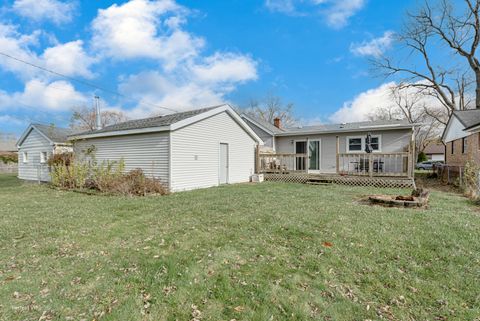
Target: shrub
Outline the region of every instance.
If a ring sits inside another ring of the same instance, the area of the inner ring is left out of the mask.
[[[5,154],[0,154],[0,162],[3,162],[4,164],[13,163],[18,163],[18,155],[15,153],[7,153]]]
[[[73,158],[74,156],[72,152],[68,152],[64,153],[59,153],[53,154],[49,157],[48,162],[47,162],[50,167],[60,165],[64,165],[68,167],[73,162]]]
[[[88,189],[98,191],[102,193],[129,196],[143,196],[151,194],[155,194],[164,195],[168,193],[168,189],[162,184],[160,180],[153,178],[147,178],[141,169],[136,169],[124,174],[125,165],[123,160],[116,162],[104,162],[98,165],[96,162],[86,163],[77,163],[72,160],[67,165],[61,161],[52,165],[52,184],[58,187],[69,189]]]
[[[480,195],[479,194],[480,189],[479,182],[480,166],[470,159],[466,164],[464,170],[464,193],[469,197],[473,199],[478,199]]]
[[[418,155],[417,162],[423,162],[428,160],[428,158],[424,152],[420,152]]]
[[[88,177],[88,166],[85,164],[81,164],[71,163],[67,166],[66,164],[59,163],[51,167],[51,174],[52,184],[59,187],[69,189],[74,189],[83,188]]]
[[[117,179],[111,187],[111,192],[122,195],[129,196],[145,196],[151,194],[155,194],[164,195],[168,193],[167,189],[164,186],[158,179],[151,178],[147,178],[144,173],[141,169],[135,169],[117,178]]]

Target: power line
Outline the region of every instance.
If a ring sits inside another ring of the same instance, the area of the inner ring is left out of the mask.
[[[173,112],[177,112],[179,111],[170,108],[157,105],[144,101],[140,101],[132,98],[125,95],[109,89],[89,82],[74,78],[47,68],[43,67],[21,59],[0,51],[0,55],[4,56],[11,59],[41,70],[50,73],[67,79],[74,82],[90,87],[101,90],[108,93],[130,100],[135,101],[139,104],[147,105],[150,106],[165,109]]]

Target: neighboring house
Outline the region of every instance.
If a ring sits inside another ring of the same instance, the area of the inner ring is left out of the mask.
[[[68,135],[72,134],[71,130],[56,127],[52,125],[36,124],[31,124],[25,131],[17,142],[18,154],[18,177],[25,180],[46,181],[50,181],[50,174],[48,164],[48,158],[53,154],[69,151],[73,151],[71,145],[68,141]]]
[[[433,142],[426,146],[424,150],[424,154],[427,156],[428,160],[435,161],[445,161],[445,146],[443,143]]]
[[[248,182],[255,169],[255,147],[264,143],[261,139],[229,105],[223,105],[183,112],[169,115],[129,121],[92,131],[76,134],[70,137],[74,143],[75,158],[86,160],[95,157],[96,162],[124,160],[126,170],[142,169],[146,175],[158,178],[173,192],[215,186],[222,184]]]
[[[274,121],[276,126],[262,122],[246,115],[241,116],[264,141],[269,142],[269,146],[277,156],[273,161],[269,158],[267,162],[274,162],[275,169],[295,171],[306,171],[310,173],[332,173],[344,174],[365,173],[368,169],[368,156],[365,151],[365,143],[367,135],[371,133],[373,153],[373,169],[376,175],[412,175],[414,162],[410,158],[414,153],[414,125],[405,121],[381,121],[365,122],[282,128],[279,118]],[[272,165],[264,162],[261,166],[268,166],[271,170]]]
[[[480,137],[479,133],[480,129],[480,109],[454,111],[450,117],[443,134],[442,139],[443,142],[446,146],[446,164],[453,166],[459,166],[463,167],[470,160],[480,165]]]

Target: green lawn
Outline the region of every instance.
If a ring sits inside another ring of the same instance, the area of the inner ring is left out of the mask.
[[[248,184],[207,189],[161,197],[133,198],[96,196],[60,191],[33,184],[20,184],[13,176],[0,176],[0,320],[260,320],[413,320],[478,320],[480,316],[480,212],[468,200],[457,194],[433,192],[429,210],[410,210],[367,206],[357,201],[361,196],[370,193],[399,193],[395,190],[366,189],[340,186],[317,186],[266,183],[255,185]]]

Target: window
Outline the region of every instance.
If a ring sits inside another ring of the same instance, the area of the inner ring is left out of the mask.
[[[27,152],[23,152],[22,155],[22,157],[23,163],[27,163],[28,161],[28,154]]]
[[[47,161],[47,152],[41,152],[40,155],[40,163],[46,163]]]
[[[357,137],[347,137],[347,152],[363,152],[365,151],[366,143],[366,136],[359,136]],[[373,151],[381,151],[381,136],[379,135],[375,135],[377,136],[372,135],[371,144]]]
[[[362,138],[358,137],[360,138],[349,138],[348,141],[348,151],[362,151],[362,145],[363,147]]]
[[[372,136],[371,141],[371,145],[373,150],[375,151],[379,151],[380,149],[380,137],[378,136]]]
[[[454,142],[456,141],[452,141],[451,144],[451,154],[454,154]]]
[[[463,138],[462,139],[462,152],[463,154],[467,152],[467,138],[465,137]]]

